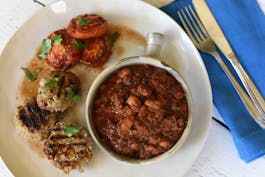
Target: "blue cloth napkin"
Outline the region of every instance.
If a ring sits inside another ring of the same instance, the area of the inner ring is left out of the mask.
[[[208,5],[216,18],[224,33],[243,66],[265,98],[265,20],[265,16],[255,0],[207,0]],[[242,160],[249,162],[265,154],[265,129],[262,129],[251,117],[245,108],[239,97],[228,79],[215,60],[208,55],[201,53],[209,75],[213,93],[214,103],[218,109],[229,128],[230,128],[235,145]],[[178,10],[192,3],[191,0],[177,0],[161,9],[178,22],[180,23],[177,13]],[[232,69],[231,65],[227,62],[228,66]]]

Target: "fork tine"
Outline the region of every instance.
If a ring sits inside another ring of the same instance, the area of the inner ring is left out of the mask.
[[[208,35],[207,31],[206,30],[199,19],[197,14],[194,10],[190,4],[189,6],[188,6],[192,14],[195,19],[196,23],[198,24],[201,30],[201,31],[206,38]]]
[[[191,23],[191,21],[185,13],[183,9],[180,10],[180,11],[183,17],[184,17],[184,21],[185,21],[188,27],[186,30],[189,29],[191,30],[194,37],[197,42],[198,42],[202,39],[199,38],[199,36]]]
[[[184,12],[181,10],[177,12],[182,24],[183,24],[184,27],[189,36],[192,40],[194,43],[198,43],[198,41],[199,40],[195,39],[196,38],[192,33],[189,28],[187,23],[185,22],[188,20],[186,20]],[[184,16],[185,20],[183,18]]]
[[[192,13],[192,10],[191,5],[188,5],[188,8],[186,5],[185,10],[189,17],[193,25],[193,28],[194,26],[200,39],[202,39],[204,37],[200,29],[199,30],[200,26],[199,27],[195,21],[194,20],[194,16],[193,18],[191,14]],[[189,12],[191,11],[191,13]]]

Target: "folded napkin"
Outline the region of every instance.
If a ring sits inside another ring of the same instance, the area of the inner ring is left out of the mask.
[[[238,1],[234,0],[207,0],[208,5],[216,18],[224,33],[243,66],[265,98],[265,20],[265,16],[255,0],[242,0]],[[208,55],[201,53],[207,69],[212,87],[214,102],[227,125],[230,128],[235,145],[242,160],[249,162],[265,154],[265,129],[262,129],[251,117],[244,106],[232,85],[216,61]],[[162,8],[161,9],[178,22],[180,23],[177,13],[178,10],[192,3],[191,0],[177,0],[172,3]],[[226,62],[229,66],[232,71],[232,68],[228,61]]]

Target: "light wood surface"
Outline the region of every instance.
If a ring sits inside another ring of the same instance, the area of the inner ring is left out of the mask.
[[[233,143],[232,138],[230,132],[225,129],[221,126],[215,122],[212,122],[210,130],[209,135],[204,148],[192,167],[187,173],[184,177],[264,177],[265,175],[264,171],[265,157],[262,157],[248,164],[247,164],[240,160]],[[0,54],[8,41],[18,28],[33,14],[42,7],[31,0],[0,0],[0,19],[1,23],[0,28]],[[11,175],[0,158],[0,177],[11,177]],[[157,6],[161,6],[166,4],[172,0],[145,0]],[[265,10],[265,0],[258,0],[264,10]],[[41,0],[41,2],[45,3],[49,3],[55,0]],[[220,117],[215,109],[213,116]]]

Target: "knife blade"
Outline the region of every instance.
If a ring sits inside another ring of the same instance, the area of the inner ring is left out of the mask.
[[[225,36],[214,17],[205,0],[194,0],[192,1],[196,11],[200,19],[210,36],[218,47],[224,54],[224,55],[228,55],[232,53],[234,53],[227,40]]]
[[[261,94],[249,76],[241,65],[231,47],[224,34],[207,4],[205,0],[192,0],[192,2],[199,17],[206,30],[209,34],[209,35],[218,47],[223,53],[226,57],[231,63],[243,84],[249,95],[252,100],[256,106],[260,114],[260,118],[261,120],[264,124],[265,126],[265,101],[262,96]]]

